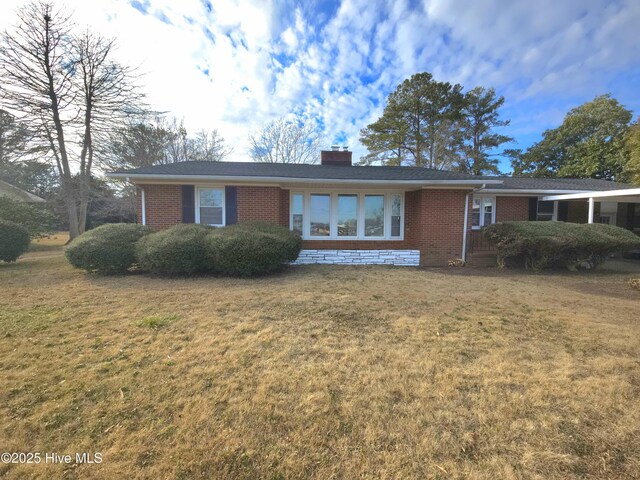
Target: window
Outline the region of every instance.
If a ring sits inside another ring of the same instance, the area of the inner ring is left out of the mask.
[[[389,193],[347,192],[292,192],[290,198],[290,229],[299,233],[305,238],[320,239],[342,239],[346,240],[365,239],[390,239],[399,240],[403,239],[404,217],[404,193],[398,192]]]
[[[538,200],[537,205],[537,221],[555,221],[557,217],[556,202],[552,201],[544,201]]]
[[[291,200],[291,230],[301,235],[303,234],[303,193],[293,193]]]
[[[477,229],[491,224],[495,222],[495,197],[474,196],[472,204],[472,228]]]
[[[315,237],[330,237],[330,214],[331,198],[330,194],[310,194],[310,236]]]
[[[365,195],[364,200],[364,224],[365,228],[364,235],[366,237],[380,237],[384,236],[384,195]]]
[[[196,210],[196,223],[214,226],[224,226],[224,188],[199,188],[197,198],[198,204]]]
[[[401,237],[402,201],[402,196],[399,194],[392,194],[391,197],[391,237]]]
[[[358,201],[358,194],[339,194],[337,197],[337,235],[340,237],[357,237],[357,231],[358,223],[357,219]]]

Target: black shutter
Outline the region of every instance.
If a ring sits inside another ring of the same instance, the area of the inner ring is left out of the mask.
[[[237,223],[237,187],[233,186],[225,186],[225,215],[226,225],[231,225]]]
[[[537,218],[537,208],[538,198],[536,197],[530,197],[529,200],[529,221],[535,221]]]
[[[182,223],[195,223],[195,187],[192,185],[182,185]]]
[[[568,220],[569,202],[567,201],[559,201],[558,204],[558,211],[557,220],[560,221],[567,222]]]

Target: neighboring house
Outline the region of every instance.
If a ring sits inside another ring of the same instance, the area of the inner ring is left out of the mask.
[[[46,200],[33,194],[19,188],[4,181],[0,180],[0,196],[10,197],[12,200],[29,203],[42,203],[46,202]]]
[[[217,226],[229,225],[241,221],[258,220],[282,225],[300,233],[304,241],[299,263],[375,263],[435,266],[447,265],[448,260],[462,258],[486,248],[477,230],[496,221],[519,220],[555,220],[587,222],[587,200],[542,201],[543,196],[627,188],[622,184],[600,180],[550,179],[472,176],[455,172],[403,167],[351,166],[352,152],[333,150],[321,152],[321,165],[311,165],[223,162],[184,162],[111,172],[108,176],[132,181],[138,188],[138,217],[140,222],[158,230],[180,223],[199,223]],[[597,204],[597,220],[633,228],[640,225],[640,209],[637,203],[613,204],[602,202]]]

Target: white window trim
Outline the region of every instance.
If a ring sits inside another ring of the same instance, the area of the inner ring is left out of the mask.
[[[226,191],[224,186],[214,185],[212,186],[200,186],[196,187],[195,192],[195,223],[200,225],[200,191],[205,190],[214,190],[212,189],[222,190],[222,224],[208,224],[208,226],[222,227],[226,225]]]
[[[557,221],[558,215],[558,201],[553,201],[553,212],[551,221]],[[536,221],[538,221],[539,211],[539,203],[544,200],[540,199],[542,198],[538,198],[538,201],[536,205]]]
[[[315,189],[311,190],[300,190],[290,191],[290,203],[289,228],[293,229],[293,211],[292,207],[293,194],[303,194],[303,226],[302,239],[307,240],[316,240],[323,241],[327,240],[362,241],[404,241],[405,214],[405,192],[395,190],[391,191],[373,190],[338,190]],[[337,236],[337,198],[338,194],[349,195],[358,195],[358,215],[357,236]],[[330,236],[310,236],[310,198],[311,194],[330,194]],[[384,227],[385,236],[364,236],[364,195],[384,195],[384,206],[385,210]],[[393,194],[399,194],[401,199],[400,237],[391,237],[391,200]]]
[[[473,213],[473,204],[474,200],[478,199],[482,200],[487,199],[492,199],[492,219],[491,224],[496,223],[496,217],[497,203],[496,196],[492,195],[474,195],[472,199],[472,204],[471,213]],[[472,230],[479,230],[484,227],[484,207],[483,202],[481,202],[480,217],[479,222],[480,220],[480,226],[472,226]]]

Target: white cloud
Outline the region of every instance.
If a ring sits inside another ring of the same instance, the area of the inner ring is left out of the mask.
[[[620,84],[627,70],[640,71],[640,42],[636,41],[640,15],[640,1],[579,0],[523,2],[447,0],[425,0],[421,5],[407,0],[344,0],[335,9],[323,4],[268,0],[231,0],[211,3],[210,12],[204,1],[149,0],[145,14],[123,0],[67,0],[63,3],[75,12],[76,22],[117,38],[120,48],[117,54],[123,63],[140,67],[149,101],[157,108],[184,118],[189,130],[217,128],[235,149],[232,160],[246,160],[247,134],[272,119],[295,112],[323,124],[328,144],[338,140],[353,147],[356,159],[365,152],[358,142],[359,130],[378,117],[389,92],[406,77],[421,71],[430,71],[437,78],[470,87],[478,85],[493,86],[508,99],[504,110],[513,118],[513,135],[526,134],[552,126],[566,109]],[[16,0],[0,1],[0,28],[15,22],[14,9],[25,2]],[[620,98],[628,107],[640,109],[638,98]],[[635,90],[627,86],[620,91],[627,95]]]

